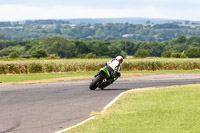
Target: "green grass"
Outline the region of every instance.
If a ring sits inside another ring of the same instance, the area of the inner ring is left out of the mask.
[[[8,84],[12,84],[24,82],[32,83],[31,81],[35,81],[33,83],[37,83],[38,80],[40,83],[45,82],[52,82],[64,80],[83,79],[90,79],[98,72],[96,71],[90,71],[88,72],[77,72],[59,73],[45,73],[27,74],[1,74],[0,77],[0,82]],[[173,70],[169,71],[122,71],[122,77],[131,77],[148,75],[163,74],[170,74],[168,73],[175,74],[184,74],[182,73],[189,74],[195,74],[200,73],[200,71],[198,70]],[[50,79],[52,80],[49,80]]]
[[[188,85],[186,86],[172,87],[160,88],[156,89],[136,90],[128,93],[124,95],[115,103],[104,112],[100,113],[96,113],[96,117],[82,125],[72,129],[65,133],[198,133],[200,130],[200,121],[199,117],[200,113],[200,85]]]
[[[0,81],[3,83],[7,83],[24,82],[30,81],[43,80],[45,83],[45,80],[52,79],[55,79],[56,82],[56,79],[62,78],[75,79],[73,78],[81,79],[85,79],[83,78],[88,77],[95,74],[95,72],[70,72],[68,73],[45,73],[29,74],[1,74],[0,77]],[[54,80],[50,80],[52,81]]]

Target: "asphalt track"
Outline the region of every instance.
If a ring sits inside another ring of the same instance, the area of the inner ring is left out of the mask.
[[[115,83],[104,90],[100,90],[90,91],[88,87],[91,80],[68,81],[64,82],[52,83],[39,84],[25,85],[12,85],[0,86],[0,133],[52,133],[59,130],[69,127],[82,121],[90,117],[90,113],[93,111],[100,111],[113,99],[122,92],[131,89],[151,87],[170,86],[174,85],[195,84],[200,84],[200,75],[193,78],[191,78],[187,75],[182,78],[177,77],[173,78],[161,78],[154,76],[154,78],[146,76],[147,77],[131,78],[122,78],[115,82]]]

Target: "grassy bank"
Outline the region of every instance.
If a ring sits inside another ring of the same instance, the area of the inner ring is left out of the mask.
[[[93,77],[97,72],[98,71],[91,71],[87,72],[77,72],[59,73],[45,73],[27,74],[1,74],[0,77],[0,82],[2,82],[0,85],[3,84],[23,84],[38,83],[53,82],[69,80],[88,79],[92,79]],[[200,71],[198,70],[169,70],[167,71],[122,71],[122,77],[128,77],[143,76],[147,75],[164,74],[195,74],[200,73]]]
[[[184,133],[189,132],[196,133],[200,131],[200,121],[199,117],[200,111],[200,85],[189,85],[185,86],[173,87],[160,88],[156,89],[134,90],[131,92],[124,95],[115,103],[104,112],[102,113],[92,113],[96,115],[95,118],[80,126],[72,129],[65,133],[80,133],[84,132],[91,133],[127,133]]]

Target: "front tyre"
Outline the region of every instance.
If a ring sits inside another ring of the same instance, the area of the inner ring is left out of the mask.
[[[90,90],[95,90],[98,86],[98,85],[103,79],[101,75],[99,75],[94,79],[93,80],[90,85],[90,87],[89,85]]]

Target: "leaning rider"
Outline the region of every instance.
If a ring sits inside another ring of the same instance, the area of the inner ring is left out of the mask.
[[[123,57],[122,56],[118,56],[114,59],[111,59],[111,60],[107,62],[105,67],[109,72],[111,76],[110,77],[104,85],[99,88],[103,88],[102,89],[108,85],[113,83],[117,78],[121,76],[120,72],[121,68],[121,65],[123,61]]]

